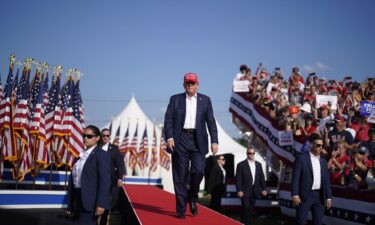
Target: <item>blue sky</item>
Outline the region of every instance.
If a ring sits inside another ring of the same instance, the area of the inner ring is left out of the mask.
[[[228,110],[232,79],[237,72],[240,64],[248,64],[254,71],[259,61],[267,68],[281,67],[288,78],[292,66],[299,66],[305,76],[310,69],[330,79],[340,79],[348,74],[360,82],[367,76],[375,77],[374,53],[375,49],[375,1],[369,0],[354,1],[344,0],[323,1],[273,0],[253,1],[201,0],[179,1],[175,0],[157,1],[40,1],[5,0],[0,2],[0,71],[3,83],[7,73],[8,57],[13,52],[19,61],[30,56],[38,60],[47,62],[51,65],[63,65],[65,73],[69,67],[79,68],[84,74],[81,85],[87,123],[102,126],[121,111],[133,94],[147,115],[161,122],[170,95],[183,91],[182,84],[183,74],[190,71],[198,73],[200,81],[199,91],[212,97],[216,117],[227,132],[233,136],[239,133],[231,122],[231,116]]]

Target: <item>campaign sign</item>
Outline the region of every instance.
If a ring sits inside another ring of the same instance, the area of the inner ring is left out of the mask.
[[[316,95],[316,108],[320,108],[320,106],[325,105],[329,106],[328,105],[329,101],[331,104],[331,108],[332,110],[336,110],[337,108],[337,96],[325,95]]]
[[[279,144],[280,146],[284,146],[293,145],[293,135],[292,131],[279,131],[278,135],[279,137]]]
[[[236,92],[249,92],[249,86],[250,82],[247,80],[241,80],[239,81],[234,81],[233,84],[233,91]]]
[[[375,109],[375,102],[372,103],[367,101],[362,101],[361,103],[360,114],[363,116],[369,116]]]
[[[367,117],[367,122],[371,123],[375,123],[375,111],[374,109],[368,118]]]

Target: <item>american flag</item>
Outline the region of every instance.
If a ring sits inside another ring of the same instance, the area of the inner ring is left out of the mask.
[[[73,95],[74,87],[73,79],[71,75],[67,77],[67,78],[62,88],[60,99],[61,108],[60,109],[61,113],[61,117],[60,126],[56,126],[57,130],[55,130],[54,134],[61,136],[60,141],[57,148],[57,154],[59,162],[58,161],[58,166],[67,165],[71,168],[74,157],[72,158],[69,149],[69,142],[70,128],[72,117],[73,111],[71,101]],[[79,153],[76,156],[78,157]]]
[[[5,88],[5,93],[4,97],[1,102],[0,107],[0,124],[2,125],[3,133],[3,155],[5,160],[8,160],[13,162],[17,161],[17,153],[15,135],[13,128],[13,102],[12,98],[13,88],[13,71],[14,65],[12,62],[9,67],[9,71]]]
[[[137,153],[137,164],[139,165],[140,169],[144,169],[147,165],[148,153],[149,148],[148,144],[147,129],[147,125],[145,125],[145,127],[142,139]]]
[[[20,182],[21,181],[25,178],[23,177],[32,170],[33,162],[33,157],[32,155],[34,146],[29,142],[31,142],[29,132],[29,125],[28,127],[29,121],[27,116],[26,119],[25,123],[26,125],[23,130],[20,130],[21,140],[21,147],[20,162],[20,166],[18,170],[17,178]],[[29,107],[27,107],[26,110],[26,114],[29,115],[30,113]]]
[[[161,132],[160,149],[159,153],[160,159],[160,165],[167,170],[169,170],[171,161],[170,156],[167,151],[167,146],[164,137],[164,131]]]
[[[72,123],[71,124],[73,114],[72,101],[73,96],[74,92],[74,82],[72,76],[68,76],[67,80],[66,81],[62,90],[62,97],[61,95],[62,101],[62,125],[61,134],[67,136],[69,136],[71,131],[71,127]]]
[[[84,147],[83,138],[83,119],[81,116],[83,112],[81,112],[81,100],[79,84],[79,80],[78,80],[75,87],[74,88],[73,94],[73,98],[71,102],[71,106],[72,110],[72,116],[70,122],[70,129],[69,134],[70,132],[69,143],[69,151],[76,157],[78,157],[81,152],[83,152]]]
[[[28,104],[29,94],[29,80],[30,70],[25,67],[23,71],[21,79],[17,88],[17,103],[15,108],[14,121],[14,129],[17,130],[21,130],[21,131],[27,127],[28,127],[28,121],[29,112],[30,112]]]
[[[42,85],[42,76],[40,70],[41,69],[37,69],[32,81],[31,84],[29,92],[30,92],[30,99],[31,99],[29,103],[31,110],[32,115],[34,113],[34,109],[36,105],[37,104],[39,91]]]
[[[75,89],[76,93],[75,93],[77,104],[78,105],[80,121],[82,125],[82,129],[83,128],[85,127],[84,120],[84,110],[82,98],[79,86],[80,82],[80,79],[77,80],[79,81],[77,81]]]
[[[13,96],[15,100],[16,101],[17,101],[17,97],[16,93],[17,93],[18,86],[19,82],[18,84],[19,76],[19,68],[17,68],[16,76],[14,77],[13,84],[14,93]]]
[[[117,129],[114,140],[112,143],[113,144],[118,146],[119,145],[120,137],[121,121],[120,124],[118,128]]]
[[[61,75],[57,74],[55,79],[52,79],[52,85],[49,91],[49,100],[46,109],[45,113],[46,131],[46,140],[47,148],[48,148],[50,152],[56,152],[57,148],[56,144],[59,138],[58,137],[54,137],[56,131],[61,130],[61,107],[57,104],[59,104],[60,94],[60,76]]]
[[[128,149],[129,143],[129,123],[126,131],[125,134],[125,135],[120,146],[119,145],[119,150],[121,153],[125,153],[125,155]]]
[[[35,87],[33,88],[33,94],[37,93],[37,96],[31,96],[32,99],[37,99],[34,106],[32,115],[30,123],[30,133],[33,144],[34,150],[33,159],[34,157],[34,162],[44,165],[48,163],[49,156],[47,150],[46,145],[45,118],[43,96],[43,90],[42,86],[43,80],[40,73],[36,73],[39,78],[36,78],[34,83]],[[36,88],[38,92],[34,91]],[[38,86],[36,82],[39,82]]]
[[[17,172],[13,170],[13,174],[16,179],[23,181],[24,177],[32,168],[32,163],[33,161],[31,147],[29,143],[30,142],[29,133],[29,120],[30,110],[28,105],[29,93],[29,80],[30,70],[25,67],[23,71],[21,79],[18,85],[17,92],[17,103],[15,108],[14,121],[14,127],[16,134],[17,149],[20,148],[20,165]]]
[[[65,137],[61,137],[61,141],[59,142],[57,150],[58,158],[57,166],[59,167],[63,165],[67,165],[70,168],[72,168],[75,157],[68,148],[68,142],[67,137],[63,136]]]
[[[48,71],[44,77],[43,84],[43,102],[44,108],[46,108],[48,104],[48,84],[49,80],[48,75]]]
[[[131,141],[128,149],[129,153],[129,167],[132,169],[134,169],[137,162],[137,147],[138,139],[137,135],[138,131],[138,123],[136,126],[136,129],[133,137]]]
[[[155,172],[157,168],[157,157],[156,140],[156,131],[155,126],[154,124],[153,135],[152,145],[152,149],[151,153],[152,151],[151,160],[150,171]]]

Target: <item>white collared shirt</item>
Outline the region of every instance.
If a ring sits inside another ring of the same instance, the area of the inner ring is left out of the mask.
[[[223,176],[223,184],[227,183],[225,182],[226,180],[226,172],[222,165],[219,165],[220,168],[222,172]]]
[[[186,129],[195,129],[196,127],[196,122],[197,104],[197,94],[191,97],[187,94],[186,95],[186,114],[183,128]]]
[[[85,163],[87,159],[96,146],[96,145],[92,147],[79,154],[80,159],[74,165],[72,173],[73,179],[74,188],[81,188],[81,181],[82,171]]]
[[[109,146],[109,142],[107,143],[102,146],[102,148],[104,151],[108,151]]]
[[[255,160],[247,160],[249,165],[251,174],[253,179],[252,180],[252,184],[254,184],[255,180],[255,173],[256,171]]]
[[[320,189],[321,185],[321,171],[320,160],[320,156],[316,156],[310,152],[309,152],[312,164],[313,176],[313,181],[312,190],[315,190]]]

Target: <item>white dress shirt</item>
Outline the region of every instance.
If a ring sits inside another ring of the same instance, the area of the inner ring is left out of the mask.
[[[102,146],[102,148],[104,151],[108,151],[109,146],[109,142],[107,143],[106,144]]]
[[[316,156],[310,152],[310,156],[312,164],[313,176],[313,181],[312,190],[315,190],[320,189],[321,185],[321,171],[320,160],[320,156]]]
[[[197,104],[197,94],[191,97],[187,94],[186,95],[186,114],[183,128],[186,129],[195,129],[196,127],[196,122]]]
[[[226,178],[226,172],[222,165],[219,165],[220,168],[222,172],[223,176],[223,184],[225,184]]]
[[[81,181],[82,171],[85,163],[87,159],[93,150],[96,146],[96,145],[88,149],[81,153],[80,153],[79,157],[80,157],[78,161],[74,165],[72,173],[73,179],[74,188],[81,188]]]
[[[252,180],[252,184],[254,184],[255,180],[255,173],[256,171],[255,160],[248,160],[248,162],[250,169],[251,174],[253,179]]]

